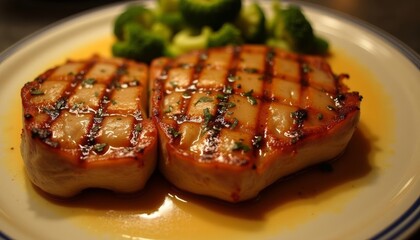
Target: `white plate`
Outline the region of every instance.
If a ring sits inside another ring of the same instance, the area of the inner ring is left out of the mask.
[[[363,96],[361,122],[345,156],[334,164],[335,172],[330,174],[320,173],[308,173],[277,184],[263,193],[260,201],[234,206],[182,193],[170,188],[159,176],[155,177],[143,197],[153,199],[153,187],[166,187],[167,193],[153,206],[136,206],[132,199],[101,192],[93,192],[115,203],[110,205],[99,202],[87,204],[82,198],[98,199],[88,195],[75,200],[78,204],[51,201],[39,195],[25,178],[23,166],[19,151],[19,138],[21,123],[19,98],[20,88],[47,68],[64,60],[78,49],[84,49],[87,56],[104,47],[95,44],[101,38],[110,39],[114,17],[122,11],[125,5],[115,5],[88,12],[57,23],[17,44],[0,55],[0,101],[2,105],[0,148],[0,239],[119,239],[140,239],[154,237],[186,239],[192,236],[269,239],[380,239],[401,238],[410,234],[419,226],[420,162],[420,79],[418,55],[393,38],[371,26],[342,14],[312,5],[302,4],[304,11],[312,21],[317,32],[328,39],[337,55],[343,54],[356,61],[356,65],[348,66],[350,75],[359,76],[357,72],[353,74],[351,70],[367,69],[372,79],[356,79],[350,81],[350,85],[360,90]],[[143,223],[159,224],[159,232],[150,233],[144,226],[130,224],[142,218]],[[167,222],[164,209],[171,205],[177,222]],[[341,71],[345,70],[346,64],[334,66]],[[355,164],[351,170],[345,170],[353,160]],[[271,203],[264,208],[261,203]],[[269,4],[264,1],[264,5],[268,10]],[[113,222],[119,223],[112,229]],[[298,194],[292,196],[290,190]],[[140,196],[131,196],[137,200]],[[152,213],[149,208],[156,209]]]

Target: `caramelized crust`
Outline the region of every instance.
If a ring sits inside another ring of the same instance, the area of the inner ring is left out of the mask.
[[[24,127],[22,135],[22,155],[30,178],[34,184],[50,194],[66,197],[71,196],[88,187],[101,187],[123,192],[129,192],[141,189],[153,171],[156,160],[157,132],[152,121],[147,119],[147,87],[148,69],[146,65],[122,59],[106,59],[95,56],[83,61],[71,61],[47,71],[23,87],[21,92],[24,118]]]
[[[319,57],[293,54],[264,46],[246,45],[239,47],[226,47],[194,52],[174,59],[162,58],[156,59],[151,66],[150,82],[152,82],[151,113],[160,134],[162,156],[160,167],[164,175],[176,186],[185,190],[234,202],[245,200],[254,197],[265,187],[281,177],[313,164],[334,158],[343,151],[351,137],[359,118],[359,107],[361,98],[357,92],[349,92],[342,80],[348,78],[346,74],[334,75],[326,61]]]

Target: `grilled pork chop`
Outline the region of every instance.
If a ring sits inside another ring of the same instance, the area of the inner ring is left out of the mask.
[[[174,59],[162,58],[154,60],[151,66],[152,96],[152,117],[157,126],[160,137],[161,147],[160,169],[164,176],[178,188],[199,194],[211,196],[231,202],[237,202],[255,197],[261,190],[280,178],[314,164],[334,158],[343,151],[350,139],[358,122],[360,112],[359,107],[361,98],[357,92],[350,92],[342,82],[348,75],[334,75],[325,60],[319,57],[298,55],[263,46],[247,45],[240,47],[224,47],[195,52]]]
[[[53,195],[64,197],[72,196],[86,188],[95,187],[109,189],[119,192],[133,192],[142,188],[152,173],[156,165],[157,131],[152,121],[146,119],[147,103],[147,85],[148,69],[146,65],[120,59],[105,59],[96,56],[84,61],[71,61],[47,71],[23,87],[21,91],[24,121],[21,150],[27,173],[31,181],[42,190]]]

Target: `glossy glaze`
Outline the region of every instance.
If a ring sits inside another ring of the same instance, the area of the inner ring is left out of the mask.
[[[6,167],[11,171],[18,186],[28,191],[33,202],[32,206],[35,211],[67,219],[78,228],[84,229],[96,236],[105,236],[127,238],[133,237],[154,238],[167,238],[175,236],[182,238],[191,238],[203,236],[218,237],[222,236],[226,238],[255,237],[260,238],[278,236],[285,232],[293,231],[325,214],[338,214],[343,211],[348,203],[357,197],[363,187],[374,181],[375,177],[387,168],[387,157],[392,154],[391,146],[394,141],[394,120],[392,116],[394,106],[390,105],[386,94],[376,78],[364,67],[353,61],[345,51],[335,49],[329,61],[336,71],[349,73],[352,80],[346,84],[364,93],[364,109],[359,127],[356,131],[344,155],[332,164],[333,172],[310,170],[274,185],[261,193],[260,197],[255,201],[235,206],[183,193],[174,189],[159,175],[154,175],[144,191],[136,195],[117,195],[101,191],[89,191],[70,201],[60,201],[40,196],[33,188],[25,176],[19,151],[21,122],[20,100],[18,94],[4,110],[4,114],[14,119],[1,127],[2,133],[10,140],[3,150],[8,161]],[[87,54],[83,52],[73,52],[70,57]],[[109,54],[107,49],[102,49],[100,53]]]

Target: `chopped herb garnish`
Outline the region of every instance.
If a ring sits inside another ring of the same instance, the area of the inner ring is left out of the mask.
[[[118,104],[117,103],[117,101],[113,99],[111,99],[111,103],[114,105]]]
[[[303,65],[302,63],[302,69],[303,73],[309,73],[311,70],[312,72],[312,70],[308,64],[304,63]]]
[[[178,87],[178,83],[173,81],[170,81],[169,83],[173,88],[177,88]]]
[[[59,144],[58,142],[52,141],[51,139],[47,139],[46,138],[45,143],[54,148],[57,148]]]
[[[24,118],[27,119],[31,119],[33,116],[31,114],[27,113],[25,115],[24,113]]]
[[[242,150],[246,152],[251,150],[249,146],[245,145],[242,141],[237,141],[239,142],[234,142],[234,144],[232,148],[233,151],[237,151]]]
[[[99,93],[95,91],[94,94],[95,97],[99,97]]]
[[[44,95],[45,94],[42,90],[34,88],[33,87],[30,91],[30,94],[33,95]]]
[[[79,103],[75,103],[71,108],[71,110],[75,111],[76,110],[81,109],[79,108],[85,104],[82,102]]]
[[[219,105],[223,108],[220,110],[225,111],[228,109],[232,108],[236,106],[236,104],[232,102],[220,102]]]
[[[211,119],[212,117],[211,113],[210,112],[209,108],[205,108],[203,111],[204,121],[205,126],[207,126],[207,125]]]
[[[88,85],[90,86],[96,83],[96,80],[94,78],[91,78],[83,80],[82,85],[82,86],[86,86]]]
[[[322,120],[324,116],[323,115],[322,113],[318,113],[317,115],[317,119],[320,120]]]
[[[55,119],[57,116],[58,118],[59,112],[58,110],[54,108],[55,109],[50,109],[45,107],[41,109],[43,110],[42,111],[46,113],[51,116],[51,118]]]
[[[206,96],[204,96],[200,98],[195,102],[194,106],[195,106],[199,103],[212,102],[213,102],[213,98]]]
[[[95,118],[102,118],[104,114],[103,111],[103,109],[101,108],[99,108],[95,115]]]
[[[94,125],[91,130],[91,131],[95,133],[99,131],[100,127],[99,125]]]
[[[126,75],[128,72],[126,68],[118,68],[117,70],[117,74],[120,75]]]
[[[239,122],[237,118],[235,118],[234,117],[233,122],[230,127],[232,129],[233,129],[237,126]]]
[[[117,82],[114,82],[113,84],[116,89],[121,89],[122,87],[121,83]]]
[[[55,109],[59,110],[66,106],[66,100],[62,98],[58,100],[55,106]]]
[[[32,128],[31,131],[31,135],[33,138],[37,137],[41,139],[45,139],[51,136],[52,136],[52,132],[50,130],[37,128]]]
[[[97,143],[99,144],[95,144],[93,147],[96,152],[103,152],[105,148],[107,145],[106,143]]]
[[[236,76],[230,75],[231,76],[227,76],[229,77],[227,78],[229,82],[235,82],[236,80],[240,80],[240,76]]]
[[[256,135],[252,140],[253,145],[255,148],[259,148],[261,147],[261,143],[263,138],[264,137],[260,135]]]
[[[294,112],[291,112],[290,116],[294,119],[294,123],[299,125],[303,124],[304,120],[306,120],[308,116],[308,114],[306,110],[304,109],[300,109]]]
[[[253,89],[251,89],[251,90],[245,93],[244,92],[244,96],[246,96],[248,101],[251,105],[256,105],[257,103],[257,102],[256,98],[252,96],[253,92]]]
[[[220,100],[223,100],[225,97],[225,95],[221,94],[217,94],[216,98]]]
[[[175,138],[176,138],[181,135],[181,133],[177,131],[172,127],[169,127],[168,130],[169,134],[173,136]]]
[[[254,68],[245,68],[244,71],[248,73],[257,73],[258,71],[258,69]]]
[[[191,93],[187,91],[183,92],[182,96],[185,98],[187,98],[191,97]]]
[[[346,99],[346,95],[342,94],[338,94],[336,98],[338,101],[344,101]]]
[[[137,124],[136,126],[135,124],[135,131],[137,132],[141,132],[142,130],[143,129],[141,124]]]
[[[274,51],[271,51],[267,52],[267,53],[266,57],[268,61],[272,61],[273,59],[276,55]]]
[[[164,113],[171,113],[173,108],[172,107],[170,104],[168,107],[169,108],[165,110]]]
[[[225,87],[224,92],[224,93],[229,95],[233,93],[233,88],[232,87],[228,85],[228,86]]]

